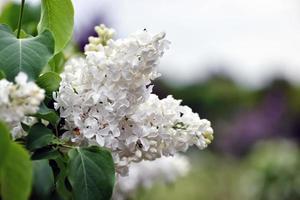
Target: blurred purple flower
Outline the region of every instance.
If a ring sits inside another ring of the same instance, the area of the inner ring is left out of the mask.
[[[219,126],[218,130],[222,130],[222,134],[219,139],[216,139],[217,145],[223,151],[239,155],[246,153],[249,148],[258,140],[267,138],[271,136],[279,136],[285,132],[285,126],[286,122],[285,115],[288,111],[285,99],[284,91],[276,90],[272,91],[266,95],[262,103],[256,108],[250,111],[243,111],[237,114],[232,121],[228,122]]]
[[[108,5],[106,1],[102,0],[86,0],[84,1],[74,0],[75,16],[75,22],[74,39],[79,48],[80,51],[83,51],[84,47],[88,42],[88,37],[91,36],[96,36],[96,31],[95,33],[94,27],[97,25],[104,24],[108,26],[112,26],[113,16],[112,18],[111,10]]]

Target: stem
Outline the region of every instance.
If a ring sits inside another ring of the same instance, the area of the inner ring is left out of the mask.
[[[73,149],[75,147],[73,146],[67,145],[65,144],[61,144],[62,147]]]
[[[59,150],[58,148],[59,152],[61,152],[63,154],[67,153],[70,149],[74,149],[74,147],[72,146],[62,144],[59,146]]]
[[[22,23],[23,14],[25,2],[25,0],[22,0],[21,5],[19,16],[18,25],[17,38],[21,37],[20,36],[21,29]]]

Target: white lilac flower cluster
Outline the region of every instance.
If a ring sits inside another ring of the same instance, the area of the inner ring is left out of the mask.
[[[85,57],[73,59],[65,66],[65,70],[62,74],[62,81],[58,92],[54,94],[55,108],[59,109],[61,117],[65,119],[65,132],[63,137],[76,145],[97,145],[108,148],[112,151],[118,173],[127,174],[128,163],[144,160],[153,160],[163,155],[168,156],[180,151],[185,151],[190,146],[195,144],[201,149],[205,148],[213,138],[213,132],[209,121],[202,119],[187,106],[181,106],[179,101],[174,99],[170,96],[162,100],[152,93],[151,81],[158,77],[157,66],[159,59],[168,47],[169,43],[165,38],[165,34],[161,33],[154,35],[149,34],[146,30],[137,32],[124,39],[111,40],[114,31],[102,25],[95,28],[99,35],[99,38],[89,37],[90,42],[85,49]]]
[[[33,114],[37,112],[39,108],[40,103],[44,100],[45,95],[45,91],[37,86],[34,82],[28,80],[27,74],[20,72],[15,78],[15,83],[10,82],[5,79],[0,80],[0,120],[2,120],[9,124],[12,129],[12,134],[13,138],[17,138],[22,136],[22,129],[20,123],[22,120],[26,123],[32,119],[25,116],[28,115]]]
[[[190,169],[190,164],[188,158],[182,155],[177,154],[173,157],[164,157],[157,159],[153,161],[142,161],[138,163],[132,163],[129,168],[129,172],[128,176],[118,176],[116,182],[114,190],[112,200],[124,200],[133,198],[136,193],[139,189],[149,189],[155,184],[161,183],[165,184],[169,184],[175,182],[179,178],[187,175]]]

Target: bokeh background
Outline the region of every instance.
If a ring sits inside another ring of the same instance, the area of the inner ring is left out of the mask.
[[[179,99],[183,99],[183,104],[188,105],[203,118],[209,118],[215,131],[215,139],[210,147],[203,151],[192,149],[187,152],[192,167],[188,175],[168,185],[159,183],[150,188],[141,188],[131,198],[146,200],[154,199],[191,200],[296,200],[300,199],[300,88],[300,2],[296,0],[254,0],[248,1],[232,0],[115,0],[74,0],[75,10],[75,27],[74,38],[69,51],[80,53],[87,42],[87,37],[94,34],[93,26],[103,23],[117,30],[117,37],[123,37],[136,30],[145,28],[150,32],[165,31],[172,44],[162,59],[159,71],[164,75],[154,83],[154,92],[162,98],[170,94]],[[27,0],[23,29],[32,34],[36,34],[35,26],[39,19],[39,0]],[[15,27],[18,14],[17,1],[0,0],[0,23],[7,23]]]

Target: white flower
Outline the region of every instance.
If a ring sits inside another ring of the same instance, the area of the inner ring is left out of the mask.
[[[9,125],[11,129],[11,132],[12,138],[16,139],[26,135],[27,134],[25,130],[24,132],[22,125],[21,124],[21,123],[23,124],[27,126],[31,126],[35,124],[37,121],[37,119],[35,117],[25,116],[22,120],[20,124],[20,122],[17,121],[13,122],[12,121]]]
[[[26,73],[20,72],[15,78],[15,83],[9,82],[5,79],[0,80],[0,120],[2,120],[10,125],[13,131],[13,136],[14,138],[22,136],[22,133],[24,133],[21,128],[20,122],[24,120],[26,115],[33,114],[37,112],[39,108],[40,103],[43,101],[45,92],[44,90],[40,88],[33,82],[26,80],[28,79]]]
[[[134,126],[144,127],[136,132],[131,130],[132,134],[136,137],[143,135],[143,141],[147,141],[147,148],[143,148],[142,140],[135,140],[135,148],[131,151],[141,151],[140,157],[143,159],[154,159],[163,155],[167,156],[172,155],[176,152],[181,151],[186,151],[188,147],[195,144],[201,149],[205,148],[211,142],[213,131],[208,120],[201,120],[197,114],[192,112],[192,111],[189,107],[180,105],[180,101],[176,100],[171,96],[161,100],[160,101],[156,95],[151,94],[149,98],[145,103],[140,105],[134,114],[130,118],[133,122]]]
[[[98,29],[99,38],[90,39],[90,43],[86,48],[85,57],[72,59],[68,62],[62,75],[62,81],[58,92],[54,94],[55,108],[59,109],[61,117],[65,119],[65,128],[67,132],[62,136],[78,145],[97,145],[111,149],[116,165],[116,169],[118,173],[124,174],[128,172],[128,164],[132,162],[138,162],[142,160],[153,160],[162,156],[169,156],[179,151],[186,151],[188,147],[195,144],[200,148],[205,148],[212,139],[212,130],[207,120],[200,120],[199,116],[186,106],[180,106],[180,101],[174,99],[170,96],[162,100],[152,93],[151,81],[158,77],[157,66],[159,59],[163,54],[169,43],[165,38],[165,34],[161,33],[154,35],[150,34],[146,31],[139,31],[124,39],[112,40],[112,31],[103,26]]]
[[[107,28],[105,25],[101,24],[100,26],[96,26],[95,29],[99,37],[94,37],[92,36],[88,38],[89,40],[89,44],[85,46],[85,51],[96,51],[102,48],[102,46],[105,46],[109,40],[113,38],[115,32],[114,29]]]
[[[173,157],[166,157],[160,158],[154,161],[144,161],[137,163],[132,163],[129,168],[129,175],[125,177],[117,176],[117,178],[112,199],[115,200],[123,200],[133,198],[135,193],[140,189],[144,188],[145,189],[151,188],[154,184],[163,183],[165,184],[175,182],[179,177],[183,177],[189,172],[190,168],[190,164],[188,158],[182,155],[176,155]]]

